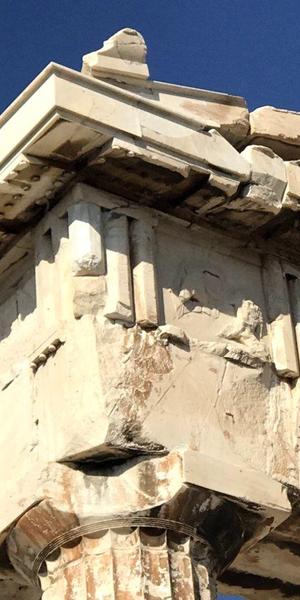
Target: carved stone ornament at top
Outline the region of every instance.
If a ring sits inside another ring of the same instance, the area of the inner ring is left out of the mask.
[[[114,79],[121,81],[128,78],[147,79],[149,76],[149,71],[146,62],[147,48],[143,36],[135,30],[130,28],[124,28],[105,41],[102,48],[96,51],[83,56],[82,73],[101,79],[105,78]]]

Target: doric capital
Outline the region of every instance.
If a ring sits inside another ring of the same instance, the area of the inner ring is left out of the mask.
[[[10,558],[15,567],[34,585],[41,586],[43,597],[48,599],[75,600],[80,589],[80,600],[96,600],[97,596],[96,590],[101,590],[105,597],[118,600],[122,598],[139,599],[145,591],[151,597],[193,600],[200,593],[202,600],[213,600],[216,592],[215,581],[217,561],[210,543],[198,534],[196,529],[188,525],[161,517],[134,515],[99,520],[88,524],[71,527],[72,519],[65,515],[65,523],[61,514],[55,512],[49,503],[45,502],[25,514],[11,534],[8,544]]]
[[[8,555],[15,570],[33,586],[41,586],[45,600],[75,600],[80,589],[80,600],[94,600],[98,598],[96,590],[102,590],[105,598],[120,600],[124,597],[137,600],[145,590],[151,597],[193,600],[200,596],[202,600],[212,600],[216,593],[216,577],[233,560],[249,534],[251,518],[244,519],[244,510],[212,491],[186,482],[180,455],[169,455],[165,457],[135,461],[128,468],[116,467],[114,476],[85,474],[61,465],[48,474],[55,493],[27,511],[14,526],[7,540]]]

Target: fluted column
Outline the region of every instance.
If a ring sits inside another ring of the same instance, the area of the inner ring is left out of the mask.
[[[53,526],[53,510],[45,502],[24,515],[11,533],[9,544],[10,557],[15,566],[33,585],[41,587],[43,600],[184,600],[214,600],[216,596],[213,551],[209,543],[200,536],[191,526],[167,519],[139,515],[99,521],[71,528],[56,536],[45,544]],[[58,532],[63,523],[62,515],[57,515],[56,527]]]

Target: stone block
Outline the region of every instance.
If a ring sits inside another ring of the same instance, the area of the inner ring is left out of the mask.
[[[159,103],[163,106],[177,113],[179,117],[182,116],[189,119],[193,122],[212,127],[216,129],[229,141],[234,145],[242,141],[249,132],[249,114],[245,100],[239,97],[186,87],[167,84],[153,81],[155,82],[149,82],[146,89],[153,94],[154,98],[158,97]]]
[[[125,28],[115,34],[105,41],[103,46],[100,50],[88,54],[83,57],[83,61],[82,72],[97,78],[107,78],[122,81],[133,78],[140,80],[148,79],[149,73],[148,67],[145,61],[147,50],[145,42],[141,34],[134,30],[129,28]]]
[[[287,177],[287,185],[284,196],[283,201],[283,206],[292,210],[298,211],[300,206],[300,161],[290,161],[285,163],[286,167]]]
[[[247,206],[248,210],[268,212],[275,214],[281,210],[282,206],[283,197],[287,183],[287,175],[284,161],[269,148],[260,146],[249,146],[242,152],[242,156],[251,164],[251,170],[250,183],[242,189],[241,194],[240,209],[243,210],[243,205]]]
[[[105,239],[107,270],[107,300],[103,315],[113,320],[122,321],[128,323],[133,323],[132,278],[130,260],[128,220],[126,216],[111,214],[106,221],[105,226]]]
[[[73,278],[72,267],[72,257],[71,242],[69,238],[68,222],[67,217],[56,218],[52,214],[49,224],[51,228],[51,237],[54,257],[55,273],[56,279],[59,283],[57,292],[58,294],[58,299],[57,301],[60,320],[65,321],[73,317],[73,291],[72,282]]]
[[[85,202],[80,202],[70,207],[68,212],[69,224],[69,237],[71,245],[72,273],[76,276],[91,275],[102,275],[105,271],[105,264],[102,243],[102,237],[101,210],[97,205]]]
[[[57,323],[57,319],[59,314],[59,296],[60,292],[56,282],[56,273],[52,242],[51,231],[50,229],[44,234],[38,233],[35,240],[35,270],[36,290],[37,310],[42,326],[51,327],[55,327]]]
[[[106,439],[108,421],[105,409],[101,376],[99,366],[96,337],[91,315],[84,315],[68,330],[65,343],[42,365],[37,370],[35,376],[35,399],[39,422],[38,432],[40,449],[47,461],[75,460],[98,454]]]
[[[6,509],[1,511],[0,526],[0,544],[2,540],[2,535],[8,527],[26,508],[30,504],[36,500],[35,489],[36,478],[40,472],[42,460],[40,461],[38,445],[38,429],[37,416],[34,410],[34,385],[32,371],[28,367],[12,379],[11,383],[1,390],[0,416],[1,424],[1,479],[7,483],[0,488],[0,505]],[[12,473],[17,473],[18,477],[13,477]]]
[[[155,237],[152,225],[139,220],[134,220],[131,227],[132,256],[133,264],[133,283],[134,293],[135,315],[136,322],[143,326],[157,326],[158,320],[156,269],[154,253],[155,251]]]
[[[300,112],[291,111],[275,108],[271,106],[265,106],[257,109],[250,113],[250,138],[253,144],[266,146],[272,149],[285,160],[294,160],[300,158],[300,137],[299,133],[300,121]]]
[[[298,354],[295,339],[295,332],[294,325],[291,313],[287,281],[280,263],[276,258],[266,257],[264,261],[263,275],[265,294],[266,294],[268,314],[270,327],[272,354],[273,361],[278,374],[290,378],[297,378],[299,375],[299,365]]]
[[[104,307],[105,303],[106,286],[105,277],[89,277],[85,276],[83,277],[75,277],[73,280],[73,309],[75,318],[79,318],[86,314],[91,314],[96,315],[100,309]]]
[[[198,131],[183,125],[162,119],[160,115],[143,111],[140,115],[141,134],[145,141],[149,141],[173,150],[181,155],[185,155],[221,171],[231,174],[236,177],[241,181],[248,181],[250,174],[250,165],[226,139],[216,129],[211,129],[208,131]]]

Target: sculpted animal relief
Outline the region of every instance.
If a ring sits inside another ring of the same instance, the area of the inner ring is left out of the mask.
[[[126,28],[110,38],[100,50],[84,56],[82,74],[51,63],[0,119],[0,393],[2,486],[0,492],[0,597],[5,600],[216,600],[218,591],[260,600],[300,597],[299,480],[299,429],[300,267],[298,215],[300,194],[299,145],[290,132],[296,116],[267,107],[249,114],[243,98],[150,81],[144,41],[140,33]]]

